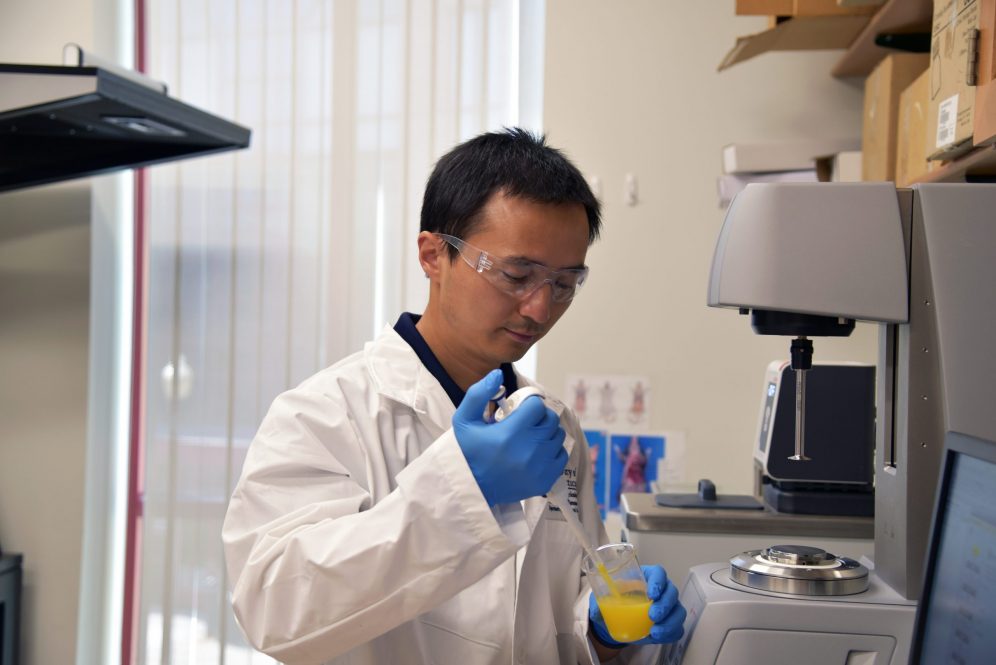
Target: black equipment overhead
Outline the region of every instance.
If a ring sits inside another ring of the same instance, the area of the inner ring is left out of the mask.
[[[154,89],[101,67],[0,64],[0,192],[122,169],[247,147],[252,133],[246,128],[171,98],[162,90]]]

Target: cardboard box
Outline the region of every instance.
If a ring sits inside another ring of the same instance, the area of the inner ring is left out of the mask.
[[[928,68],[929,56],[924,53],[896,53],[886,57],[872,71],[865,82],[862,134],[862,179],[866,181],[895,181],[897,126],[900,93]]]
[[[835,154],[842,151],[853,150],[859,147],[860,142],[852,138],[836,138],[832,139],[807,139],[727,144],[723,149],[723,173],[731,174],[777,172],[814,169],[814,160],[821,156]]]
[[[836,0],[838,6],[843,7],[873,6],[880,6],[885,4],[886,0]]]
[[[793,7],[793,0],[736,0],[735,5],[735,15],[790,15]]]
[[[862,182],[862,152],[858,150],[852,151],[843,151],[839,153],[820,157],[815,160],[817,179],[821,182]]]
[[[900,93],[897,126],[897,136],[895,178],[897,187],[906,187],[921,179],[933,169],[940,166],[940,162],[931,162],[927,160],[926,149],[927,142],[925,138],[927,131],[929,96],[930,72],[925,71]]]
[[[973,140],[975,146],[986,145],[996,142],[996,58],[993,53],[996,48],[996,0],[978,0],[980,4],[980,24],[978,64]]]
[[[971,149],[974,126],[975,85],[969,79],[970,71],[974,76],[976,35],[979,25],[979,2],[975,0],[935,0],[930,59],[930,105],[928,111],[927,147],[928,159],[934,160],[951,159]]]

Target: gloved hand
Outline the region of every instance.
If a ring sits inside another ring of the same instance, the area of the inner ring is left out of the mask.
[[[641,566],[647,585],[648,596],[652,601],[649,610],[649,614],[654,623],[648,636],[633,643],[620,643],[612,639],[599,610],[594,594],[589,598],[589,622],[599,641],[610,647],[621,648],[631,644],[641,645],[648,644],[663,644],[677,641],[683,634],[683,625],[686,615],[686,611],[679,601],[677,588],[668,578],[664,569],[659,565],[649,566]]]
[[[452,419],[454,433],[475,478],[489,505],[515,502],[528,498],[545,494],[562,474],[569,457],[562,444],[566,436],[558,417],[538,396],[529,397],[509,415],[500,422],[486,423],[483,415],[489,401],[501,385],[502,375],[500,370],[493,370],[480,381],[470,387]]]

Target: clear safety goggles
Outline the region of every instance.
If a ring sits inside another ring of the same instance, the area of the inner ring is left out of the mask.
[[[494,256],[454,236],[436,232],[434,235],[456,248],[462,258],[468,265],[501,291],[516,298],[524,299],[546,284],[551,284],[552,300],[556,302],[567,302],[573,299],[575,294],[585,281],[589,271],[587,267],[553,270],[541,264],[524,259],[511,259]]]

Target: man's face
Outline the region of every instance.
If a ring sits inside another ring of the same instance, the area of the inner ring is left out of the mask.
[[[551,285],[545,284],[521,299],[503,292],[479,274],[458,256],[449,260],[444,242],[438,241],[444,254],[439,263],[437,303],[430,303],[429,311],[439,315],[432,323],[436,346],[444,348],[433,348],[445,366],[454,360],[475,373],[488,371],[503,363],[520,359],[532,345],[544,336],[564,313],[571,302],[553,302]],[[588,246],[588,226],[585,208],[580,204],[546,205],[498,193],[491,198],[482,211],[483,221],[464,241],[496,257],[525,259],[553,269],[574,268],[583,266]]]

